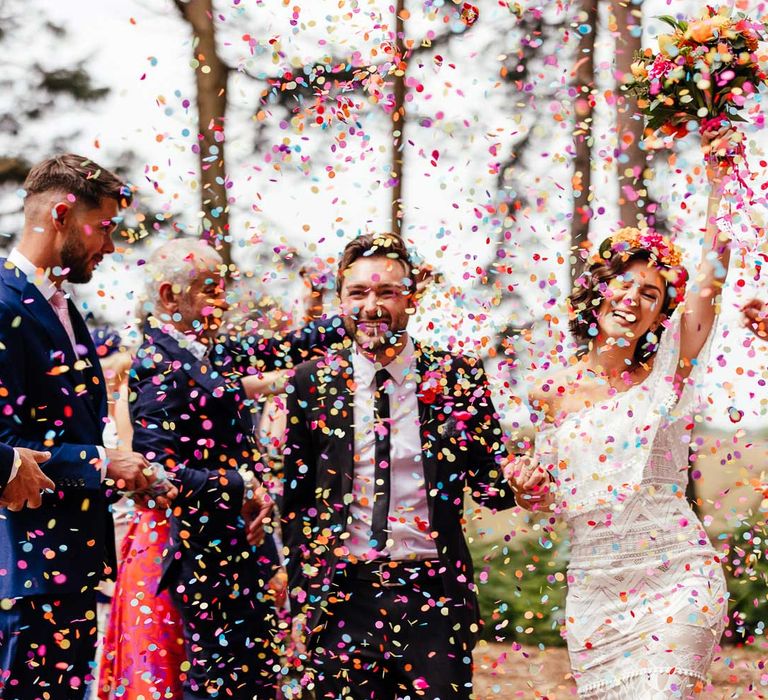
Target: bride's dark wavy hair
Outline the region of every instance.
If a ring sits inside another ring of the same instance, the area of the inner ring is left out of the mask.
[[[662,270],[668,269],[654,260],[651,252],[643,248],[632,248],[590,265],[586,272],[577,279],[573,290],[568,298],[569,312],[569,328],[578,345],[576,354],[579,358],[588,352],[590,343],[595,337],[589,330],[597,328],[597,314],[604,297],[602,290],[612,280],[624,273],[633,262],[640,260],[649,262]],[[657,339],[656,343],[638,342],[636,346],[633,361],[638,365],[649,360],[658,350],[658,342],[664,329],[662,324],[655,332]],[[677,302],[669,292],[670,282],[665,278],[665,286],[661,314],[668,317]]]

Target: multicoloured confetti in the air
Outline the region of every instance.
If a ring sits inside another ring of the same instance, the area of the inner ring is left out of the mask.
[[[0,696],[56,698],[55,682],[78,697],[383,698],[477,698],[768,697],[768,562],[768,290],[766,286],[768,3],[753,0],[708,5],[685,0],[513,2],[505,0],[182,0],[69,3],[6,1],[0,43],[5,52],[0,141],[0,477]],[[79,154],[75,175],[63,179],[58,165],[31,177],[34,165],[65,152]],[[24,448],[50,452],[39,468]],[[362,236],[367,247],[358,255],[345,247]]]

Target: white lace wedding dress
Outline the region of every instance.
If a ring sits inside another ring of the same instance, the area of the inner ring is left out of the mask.
[[[709,342],[682,391],[676,390],[672,380],[679,353],[680,312],[676,312],[668,322],[650,375],[644,382],[604,402],[566,416],[560,423],[543,425],[537,438],[537,451],[544,462],[554,464],[558,509],[571,529],[571,554],[567,577],[566,624],[568,649],[580,697],[589,700],[656,700],[691,697],[703,684],[725,624],[727,597],[722,567],[702,525],[686,501],[688,450],[691,434],[695,387],[708,360]]]

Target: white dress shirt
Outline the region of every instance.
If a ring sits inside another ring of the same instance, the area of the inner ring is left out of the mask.
[[[45,300],[50,304],[53,296],[59,289],[47,275],[16,248],[13,248],[8,256],[7,260],[20,270],[26,277],[28,281],[36,285]],[[101,446],[96,446],[101,462],[101,479],[105,479],[106,473],[107,459],[105,449]],[[15,460],[8,483],[15,478],[21,463],[18,453],[14,449],[15,455]],[[56,309],[51,305],[56,314]]]
[[[437,558],[437,549],[430,533],[429,513],[422,456],[417,390],[419,385],[413,344],[409,337],[402,351],[386,368],[392,377],[389,398],[391,423],[390,444],[390,509],[388,519],[388,545],[383,552],[376,552],[371,543],[375,463],[374,409],[376,385],[375,375],[380,366],[375,364],[356,348],[352,352],[352,362],[356,389],[354,395],[354,475],[347,531],[349,535],[345,542],[350,555],[363,560],[386,558],[393,560],[424,560]]]
[[[58,289],[48,276],[25,256],[19,252],[17,248],[13,248],[8,257],[7,260],[19,269],[26,277],[28,281],[36,285],[46,301],[50,302],[52,297]]]

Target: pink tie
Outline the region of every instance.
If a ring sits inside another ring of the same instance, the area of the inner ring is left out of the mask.
[[[70,340],[73,350],[75,350],[76,344],[74,331],[69,313],[68,305],[66,296],[61,290],[57,290],[50,299],[50,302],[65,330]]]

